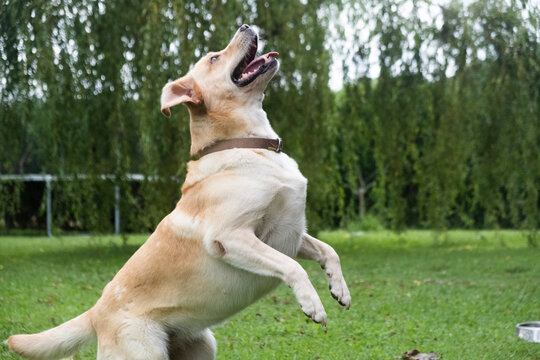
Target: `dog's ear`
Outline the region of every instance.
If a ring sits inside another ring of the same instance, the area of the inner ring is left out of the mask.
[[[197,105],[202,102],[202,97],[199,89],[194,79],[190,76],[185,76],[181,78],[165,85],[162,91],[161,100],[161,111],[165,116],[170,117],[170,108],[176,105],[184,103],[191,103]]]

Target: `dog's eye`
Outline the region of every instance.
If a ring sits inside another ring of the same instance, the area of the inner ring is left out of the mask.
[[[210,62],[210,63],[214,63],[219,57],[219,55],[215,55],[211,57]]]

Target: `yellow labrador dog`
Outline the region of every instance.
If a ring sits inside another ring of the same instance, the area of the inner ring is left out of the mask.
[[[164,87],[161,99],[161,111],[170,117],[170,108],[179,104],[186,104],[190,113],[191,153],[200,159],[188,163],[188,173],[182,189],[182,196],[175,209],[161,221],[154,232],[105,288],[101,297],[89,311],[59,326],[38,334],[11,336],[6,342],[15,353],[31,359],[57,359],[70,356],[82,345],[97,338],[99,359],[153,360],[180,359],[203,360],[216,358],[216,342],[209,328],[243,309],[276,287],[281,280],[292,289],[304,313],[314,321],[325,325],[327,316],[318,295],[296,257],[318,261],[326,271],[332,295],[343,307],[350,307],[350,295],[343,277],[338,256],[331,247],[307,234],[305,227],[306,180],[299,171],[296,162],[281,151],[281,142],[272,128],[262,107],[263,91],[279,67],[275,51],[255,58],[258,36],[248,25],[242,25],[225,50],[210,53],[197,62],[188,74]]]

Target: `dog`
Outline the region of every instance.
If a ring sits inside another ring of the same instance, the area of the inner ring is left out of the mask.
[[[154,232],[126,263],[104,289],[101,297],[93,307],[79,316],[56,327],[37,334],[11,336],[6,342],[13,352],[30,359],[57,359],[72,356],[83,344],[97,339],[98,359],[125,360],[200,360],[215,359],[217,346],[210,328],[245,308],[275,288],[281,280],[290,287],[305,314],[315,322],[326,326],[327,317],[323,305],[306,272],[294,258],[316,260],[326,272],[332,296],[345,308],[349,309],[351,297],[343,276],[338,255],[331,247],[306,233],[305,208],[307,181],[299,171],[297,163],[281,151],[281,141],[272,128],[262,107],[263,91],[279,68],[276,51],[257,57],[258,35],[250,26],[242,25],[224,50],[207,54],[184,76],[164,86],[161,98],[161,112],[170,117],[170,107],[185,104],[190,112],[191,154],[199,158],[188,163],[188,170],[180,199],[173,211],[160,222]]]

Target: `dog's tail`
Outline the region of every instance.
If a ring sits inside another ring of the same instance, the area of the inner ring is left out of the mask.
[[[90,312],[88,311],[56,327],[36,334],[24,334],[11,336],[6,342],[12,351],[25,358],[32,359],[47,360],[60,359],[68,357],[75,353],[82,345],[95,339],[95,331],[90,318]]]

